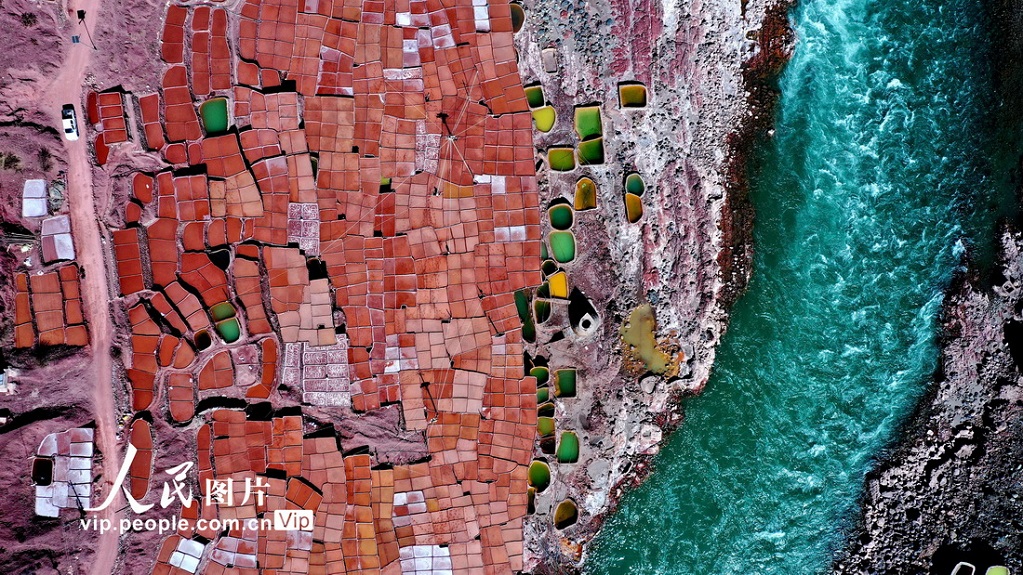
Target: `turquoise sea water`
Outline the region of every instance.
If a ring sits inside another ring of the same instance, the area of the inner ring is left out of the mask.
[[[586,561],[591,574],[811,574],[826,571],[844,529],[855,519],[855,505],[872,458],[887,445],[924,390],[936,367],[936,314],[961,250],[975,238],[985,239],[974,252],[984,258],[1000,202],[1005,203],[1007,183],[988,175],[1000,169],[989,150],[1001,144],[989,111],[993,107],[983,11],[979,0],[805,0],[791,15],[798,40],[793,58],[779,80],[781,92],[774,137],[764,143],[753,168],[752,193],[756,211],[754,275],[748,291],[737,305],[706,393],[686,403],[686,421],[656,460],[653,475],[611,516]]]

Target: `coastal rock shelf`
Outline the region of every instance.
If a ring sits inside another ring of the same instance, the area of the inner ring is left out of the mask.
[[[741,37],[756,38],[770,3],[744,2],[744,13],[719,3],[702,4],[690,18],[670,18],[681,5],[621,3],[577,5],[524,1],[525,24],[515,38],[528,102],[534,117],[534,146],[539,152],[540,205],[546,205],[540,266],[545,281],[535,290],[519,295],[527,353],[550,372],[548,385],[538,387],[538,428],[534,457],[545,457],[552,471],[551,486],[532,494],[527,541],[527,564],[540,572],[574,573],[583,568],[584,551],[607,514],[658,450],[662,432],[678,423],[677,397],[703,389],[727,315],[727,300],[742,290],[748,269],[743,204],[732,195],[743,182],[742,158],[733,153],[745,136],[732,136],[749,110],[741,89],[743,60],[750,47]],[[667,357],[651,371],[623,345],[620,328],[632,310],[646,304],[652,309],[654,346]],[[554,527],[560,503],[572,501],[573,519]]]

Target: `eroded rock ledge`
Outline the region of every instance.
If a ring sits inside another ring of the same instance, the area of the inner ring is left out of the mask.
[[[989,565],[1006,565],[1013,573],[1023,568],[1023,487],[1020,463],[1023,459],[1023,233],[1007,229],[1001,235],[1001,260],[991,288],[986,290],[975,275],[961,274],[948,293],[942,318],[943,344],[940,367],[935,383],[908,424],[903,441],[867,479],[861,521],[850,534],[846,548],[839,553],[833,570],[837,573],[916,573],[949,574],[959,561],[971,562],[982,574]]]
[[[598,189],[598,208],[577,213],[573,229],[580,247],[568,272],[570,284],[584,295],[600,317],[594,329],[582,330],[557,313],[537,328],[537,341],[527,352],[546,361],[550,370],[577,368],[577,397],[555,401],[555,437],[568,430],[580,438],[579,461],[564,464],[538,446],[536,455],[551,467],[551,484],[535,496],[536,513],[525,522],[526,567],[536,573],[565,573],[580,570],[587,545],[629,486],[642,480],[667,432],[682,423],[681,397],[703,391],[730,307],[746,287],[752,253],[751,232],[753,216],[746,189],[745,162],[755,139],[769,127],[776,95],[771,82],[787,60],[793,41],[787,18],[788,2],[716,3],[600,0],[581,4],[566,2],[525,2],[526,24],[516,38],[524,86],[539,85],[558,118],[551,132],[537,132],[533,142],[541,152],[576,140],[571,123],[576,107],[599,105],[604,125],[605,163],[559,173],[539,163],[541,207],[572,198],[579,178],[591,178]],[[683,358],[660,375],[623,349],[621,329],[637,306],[650,304],[656,317],[655,337],[669,358]],[[630,224],[624,200],[627,175],[636,172],[646,184],[642,219]],[[638,83],[647,87],[647,106],[638,110],[620,106],[617,89],[621,83]],[[554,520],[559,503],[572,500],[579,508],[575,524],[559,529]]]

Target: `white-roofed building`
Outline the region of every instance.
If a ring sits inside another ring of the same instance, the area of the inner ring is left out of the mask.
[[[22,217],[28,218],[37,217],[42,217],[48,215],[48,202],[46,181],[41,179],[33,179],[24,181],[23,194]]]
[[[70,220],[67,215],[60,215],[43,220],[41,227],[43,261],[47,263],[62,260],[73,260],[75,256],[73,241],[71,234]]]

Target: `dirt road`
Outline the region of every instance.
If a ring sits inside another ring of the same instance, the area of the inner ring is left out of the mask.
[[[117,422],[112,389],[111,335],[110,302],[104,256],[104,241],[97,215],[92,183],[92,163],[88,151],[86,128],[87,119],[81,104],[84,91],[83,83],[92,58],[102,58],[102,53],[94,49],[82,24],[72,24],[73,33],[81,35],[82,43],[71,46],[59,73],[45,92],[48,96],[50,107],[53,111],[55,125],[60,126],[60,107],[67,102],[76,106],[81,138],[74,142],[65,141],[68,165],[67,200],[69,204],[77,261],[85,272],[81,286],[91,341],[92,361],[90,381],[82,383],[93,387],[93,412],[97,426],[97,443],[103,455],[103,498],[108,493],[118,472],[121,458],[116,433]],[[94,562],[88,567],[93,575],[110,575],[114,572],[118,554],[118,533],[111,531],[99,536]],[[68,8],[72,15],[79,9],[86,10],[85,26],[94,31],[99,9],[100,0],[70,0]],[[120,495],[111,506],[95,515],[114,521],[118,519],[116,510],[124,504]],[[94,505],[102,500],[94,496]]]

